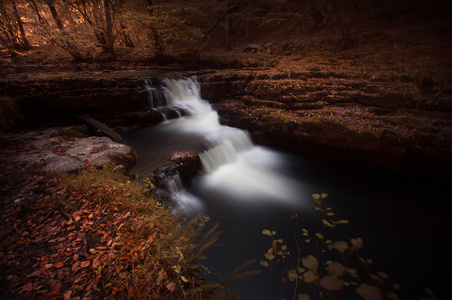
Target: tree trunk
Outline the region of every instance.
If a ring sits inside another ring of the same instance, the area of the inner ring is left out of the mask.
[[[231,36],[230,19],[229,8],[229,0],[226,0],[225,3],[226,9],[226,13],[224,17],[225,36],[226,49],[229,50],[233,49],[232,48],[231,43]]]
[[[163,42],[157,29],[154,25],[150,23],[148,26],[150,28],[154,42],[154,55],[157,61],[162,62],[166,60],[164,47]],[[148,8],[148,12],[151,17],[153,13],[153,5],[152,0],[147,0]]]
[[[60,18],[54,5],[54,0],[45,0],[45,1],[47,5],[48,6],[53,18],[54,19],[58,29],[60,30],[64,30],[64,27]]]
[[[314,22],[315,28],[316,30],[317,28],[317,27],[323,23],[324,19],[324,17],[319,10],[316,4],[315,5],[315,0],[309,0],[309,4],[310,10],[311,10],[310,15]]]
[[[30,49],[31,47],[26,37],[25,31],[23,27],[23,23],[20,17],[16,4],[14,0],[10,0],[11,2],[15,17],[20,31],[19,40],[20,45],[21,49],[26,50]]]
[[[126,31],[126,27],[125,25],[121,23],[120,26],[121,30],[121,34],[122,40],[125,46],[128,47],[132,48],[135,47],[135,46],[129,35],[128,35]]]
[[[351,9],[348,13],[349,15],[347,20],[347,14],[345,6],[348,4],[346,3],[342,3],[344,8],[340,9],[339,8],[336,0],[331,0],[332,5],[337,18],[338,23],[341,35],[341,38],[337,46],[337,50],[343,50],[349,48],[354,45],[354,40],[352,37],[352,30],[355,24],[360,5],[360,0],[350,0]]]
[[[59,39],[54,37],[48,27],[49,27],[47,22],[42,16],[37,5],[34,0],[29,0],[30,3],[38,18],[38,20],[43,30],[48,34],[47,38],[54,44],[66,51],[71,55],[74,60],[80,62],[87,59],[80,53],[79,49],[70,42],[69,39],[66,39],[66,34],[63,28],[63,33],[64,39]]]
[[[108,54],[112,56],[116,55],[115,54],[114,49],[114,38],[115,40],[113,33],[113,25],[110,6],[110,0],[104,0],[104,10],[106,26],[105,30],[104,39],[105,43],[104,47],[104,51]]]

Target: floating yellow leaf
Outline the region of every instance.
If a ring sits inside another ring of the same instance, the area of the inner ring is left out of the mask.
[[[346,271],[346,267],[342,264],[338,262],[332,262],[328,267],[328,272],[333,276],[339,277],[344,275]]]
[[[288,271],[288,279],[291,281],[295,281],[298,277],[296,270],[292,269]]]
[[[336,226],[332,224],[327,221],[328,220],[322,219],[322,222],[325,226],[330,227],[334,227]]]
[[[318,194],[312,194],[312,196],[316,203],[320,205],[321,203],[320,198],[322,197]]]
[[[349,222],[350,221],[346,220],[342,219],[344,220],[334,221],[332,222],[335,224],[349,224]]]
[[[318,268],[318,264],[317,260],[314,256],[310,255],[308,255],[303,257],[302,258],[302,264],[307,268],[312,270],[316,270]]]
[[[331,291],[338,291],[342,288],[343,284],[343,280],[336,277],[328,275],[322,278],[321,278],[319,283],[321,287]]]
[[[310,283],[316,280],[317,277],[316,276],[313,272],[314,271],[310,270],[306,272],[303,275],[303,279],[306,283]]]
[[[359,249],[363,247],[363,240],[362,238],[358,238],[354,239],[352,237],[351,241],[352,245],[357,249]]]
[[[352,268],[350,269],[348,269],[348,274],[353,277],[355,278],[359,278],[359,274],[357,270]]]
[[[275,256],[272,254],[267,252],[264,256],[269,260],[271,260],[269,261],[273,260]]]
[[[299,294],[298,296],[298,300],[310,300],[310,296],[306,294]]]
[[[381,290],[376,287],[365,283],[362,283],[356,290],[356,292],[360,295],[366,300],[382,300],[383,298],[381,294]]]
[[[270,236],[272,236],[272,234],[270,230],[266,229],[265,228],[262,232],[262,234]]]

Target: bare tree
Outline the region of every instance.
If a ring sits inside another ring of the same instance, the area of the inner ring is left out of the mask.
[[[152,34],[154,43],[154,54],[157,61],[162,62],[166,60],[165,54],[164,44],[163,46],[163,41],[158,30],[156,26],[153,22],[147,22],[147,26],[150,30]],[[151,18],[152,18],[154,14],[158,14],[158,11],[154,9],[154,4],[152,0],[146,0],[147,4],[148,13]]]
[[[103,53],[113,56],[115,55],[115,48],[114,50],[115,41],[120,31],[119,26],[116,26],[116,17],[122,4],[122,1],[106,0],[101,1],[89,0],[63,0],[64,3],[79,13],[93,33],[96,41],[102,49]]]
[[[44,36],[54,44],[61,48],[67,52],[72,56],[74,60],[79,61],[83,61],[88,58],[82,54],[81,50],[76,47],[69,34],[65,30],[63,25],[54,6],[53,5],[53,1],[45,1],[47,5],[49,5],[53,8],[49,9],[55,11],[50,13],[54,19],[58,29],[61,34],[56,34],[52,27],[43,15],[40,8],[34,0],[28,0],[30,4],[32,10],[35,14],[37,18],[39,26]]]
[[[0,1],[0,42],[4,48],[8,50],[11,55],[17,55],[19,50],[27,50],[31,48],[26,36],[22,21],[15,1],[13,0],[7,1]]]

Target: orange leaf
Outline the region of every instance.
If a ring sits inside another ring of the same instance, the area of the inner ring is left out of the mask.
[[[47,269],[49,269],[53,267],[53,264],[49,263],[50,264],[46,264],[45,267]]]
[[[84,261],[82,262],[81,263],[81,267],[84,268],[88,267],[90,265],[90,261]]]
[[[93,261],[93,267],[96,268],[100,265],[100,258],[98,255]]]
[[[148,238],[148,242],[151,244],[153,242],[154,236],[152,233]]]
[[[64,266],[64,262],[60,261],[55,264],[54,265],[55,268],[60,268]]]
[[[72,271],[74,271],[80,266],[80,262],[78,260],[72,267]]]
[[[72,290],[68,290],[63,293],[64,299],[65,300],[69,300],[71,298]]]
[[[23,286],[22,287],[21,291],[24,292],[29,292],[33,291],[33,287],[31,283],[29,283]]]

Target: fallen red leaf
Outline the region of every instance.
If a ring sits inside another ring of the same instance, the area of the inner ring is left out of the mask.
[[[90,261],[85,261],[81,262],[80,266],[83,268],[85,268],[89,266],[90,265]]]
[[[93,267],[96,268],[100,265],[100,258],[98,255],[93,261]]]
[[[31,283],[29,283],[27,284],[23,286],[22,285],[21,292],[29,292],[33,291],[33,287]]]

